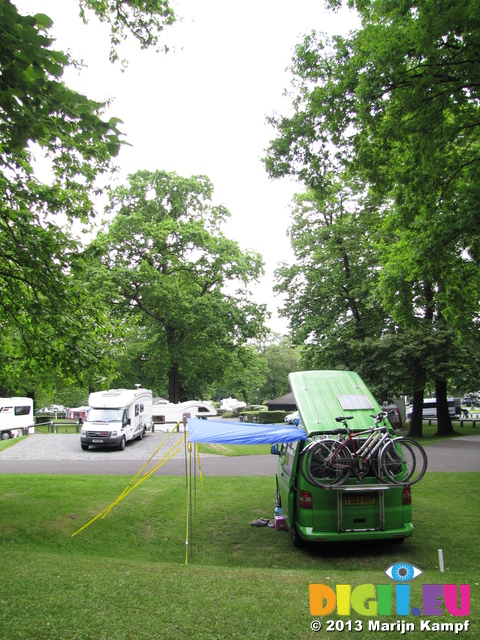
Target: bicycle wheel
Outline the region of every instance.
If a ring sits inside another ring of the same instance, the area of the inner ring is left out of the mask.
[[[427,468],[427,459],[425,451],[416,441],[401,437],[393,439],[385,445],[381,452],[379,462],[381,473],[391,482],[395,484],[413,484],[419,481],[425,473]]]
[[[319,487],[328,487],[343,484],[350,475],[353,460],[350,451],[345,447],[341,448],[339,441],[328,439],[320,440],[307,451],[303,463],[301,467],[304,477],[312,484]]]

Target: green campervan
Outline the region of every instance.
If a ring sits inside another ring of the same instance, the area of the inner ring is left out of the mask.
[[[272,453],[279,455],[277,475],[277,500],[282,509],[295,546],[299,546],[305,541],[319,542],[388,539],[400,542],[413,533],[410,483],[390,483],[368,468],[364,475],[352,473],[350,477],[340,483],[332,482],[331,486],[318,486],[312,483],[302,467],[305,462],[308,446],[323,441],[328,442],[341,437],[343,423],[353,432],[366,431],[374,425],[373,416],[378,416],[383,411],[357,373],[346,371],[309,371],[289,374],[289,380],[296,402],[300,417],[300,424],[305,430],[307,439],[272,447]],[[393,429],[390,424],[385,430],[390,439],[390,431],[394,437]]]

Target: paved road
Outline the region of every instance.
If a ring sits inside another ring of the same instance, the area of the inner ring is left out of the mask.
[[[56,434],[34,434],[0,453],[0,473],[37,474],[97,474],[134,476],[158,449],[158,452],[142,473],[149,469],[164,456],[168,455],[171,448],[180,438],[180,434],[173,434],[165,444],[166,434],[155,433],[146,437],[140,442],[129,442],[124,452],[100,449],[91,449],[85,452],[80,449],[78,435]],[[480,471],[480,435],[447,440],[426,446],[429,471]],[[240,476],[263,475],[275,475],[277,457],[269,454],[263,455],[236,457],[227,457],[207,455],[202,454],[200,461],[202,473],[206,476],[236,475]],[[175,457],[164,464],[155,474],[162,475],[184,475],[186,466],[183,448]]]

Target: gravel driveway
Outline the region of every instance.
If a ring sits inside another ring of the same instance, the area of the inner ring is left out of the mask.
[[[161,459],[177,443],[183,438],[183,434],[175,432],[171,434],[159,432],[146,435],[141,441],[136,440],[127,442],[124,452],[104,447],[90,447],[88,451],[82,451],[80,444],[80,434],[50,434],[34,433],[1,452],[0,453],[0,462],[6,460],[43,460],[47,461],[62,460],[98,461],[133,460],[146,461],[154,454],[157,448],[161,447],[155,456],[155,460]],[[184,458],[184,446],[174,458]],[[202,458],[207,456],[202,454]]]

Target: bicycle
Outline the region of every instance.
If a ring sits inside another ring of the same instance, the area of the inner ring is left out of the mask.
[[[386,422],[387,412],[381,412],[377,415],[371,415],[375,420],[375,427],[355,432],[351,431],[346,422],[354,416],[342,416],[334,419],[338,422],[342,422],[345,427],[332,430],[331,435],[344,436],[346,437],[334,438],[327,436],[314,440],[306,446],[302,453],[301,471],[307,481],[316,486],[325,488],[343,485],[353,472],[359,483],[372,470],[379,482],[403,485],[417,483],[423,476],[427,467],[427,459],[424,450],[416,441],[403,437],[393,438]]]

